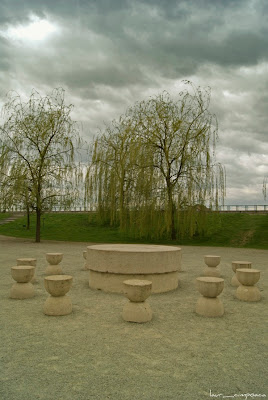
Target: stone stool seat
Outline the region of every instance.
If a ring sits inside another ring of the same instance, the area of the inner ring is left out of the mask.
[[[22,265],[32,266],[36,267],[37,262],[36,258],[19,258],[15,261],[17,261],[17,266],[24,266]],[[32,279],[31,278],[31,283],[33,283],[37,282],[35,275],[35,273]]]
[[[152,282],[145,280],[132,279],[124,281],[124,295],[130,300],[124,305],[122,316],[125,321],[131,322],[142,323],[150,321],[152,318],[152,311],[150,305],[145,300],[150,296],[152,289]]]
[[[10,298],[17,299],[25,299],[30,298],[34,296],[34,288],[31,282],[30,282],[34,275],[35,270],[35,266],[30,266],[25,265],[21,266],[15,266],[11,268],[11,274],[13,278],[16,282],[12,287],[10,291]]]
[[[252,301],[250,302],[259,301],[261,298],[261,294],[258,288],[254,285],[259,281],[260,277],[260,270],[248,268],[242,268],[240,269],[236,269],[236,274],[237,278],[240,283],[240,284],[236,291],[236,296],[239,300],[246,301]]]
[[[204,257],[204,261],[207,266],[204,270],[203,275],[206,276],[216,277],[220,277],[220,272],[216,267],[220,264],[221,258],[220,256],[211,255],[207,255],[205,256]]]
[[[72,285],[73,277],[68,275],[54,275],[45,277],[44,282],[45,288],[50,295],[47,299],[44,305],[43,310],[46,315],[60,316],[70,314],[72,311],[72,303],[69,297],[70,296],[66,296],[70,289]]]
[[[63,258],[63,253],[47,253],[46,255],[46,259],[48,263],[48,265],[45,271],[45,274],[48,275],[59,275],[63,273],[62,267],[59,265]]]
[[[197,287],[198,291],[201,293],[202,297],[199,298],[196,305],[196,313],[203,316],[208,317],[218,317],[224,315],[224,308],[221,300],[217,298],[223,290],[224,286],[224,281],[222,278],[214,277],[200,277],[196,279]]]
[[[21,265],[35,266],[36,268],[36,262],[37,262],[36,258],[17,258],[17,264],[18,266]]]
[[[238,269],[245,268],[251,268],[252,264],[251,262],[245,261],[233,261],[232,264],[232,269],[234,273],[234,274],[231,281],[231,285],[235,287],[237,287],[241,284],[240,283],[237,278],[236,274],[236,270]]]

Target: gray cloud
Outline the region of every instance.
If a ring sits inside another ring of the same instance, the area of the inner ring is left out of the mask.
[[[12,88],[27,97],[33,87],[44,93],[59,85],[66,89],[66,98],[75,105],[74,117],[85,125],[83,135],[89,138],[108,122],[117,117],[136,101],[166,90],[176,96],[181,87],[182,78],[190,79],[197,85],[212,87],[211,107],[218,117],[220,138],[218,148],[218,160],[226,164],[229,199],[238,201],[239,191],[248,193],[248,200],[263,202],[259,186],[263,176],[268,174],[267,156],[268,58],[268,27],[265,17],[268,11],[268,3],[264,0],[179,0],[146,0],[142,1],[118,0],[72,0],[68,1],[36,0],[2,0],[0,4],[0,103],[4,103],[4,94]],[[47,19],[59,29],[41,42],[7,38],[8,28],[28,25],[31,21],[31,15]]]
[[[0,55],[1,53],[0,62],[0,70],[2,73],[2,74],[6,71],[8,71],[10,67],[10,63],[9,50],[8,41],[5,39],[0,37]]]

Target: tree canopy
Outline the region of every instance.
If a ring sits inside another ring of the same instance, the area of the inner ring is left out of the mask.
[[[79,176],[75,162],[75,147],[79,142],[80,138],[74,122],[71,117],[72,105],[65,105],[64,90],[59,88],[53,90],[51,94],[42,97],[38,92],[33,91],[28,101],[23,102],[20,96],[13,92],[10,93],[2,111],[4,122],[1,128],[0,180],[1,190],[9,193],[12,203],[16,199],[28,208],[30,207],[36,211],[36,241],[40,242],[40,220],[42,212],[58,203],[66,204],[74,199],[77,194],[75,189]]]
[[[185,90],[179,94],[179,98],[175,100],[166,92],[138,103],[127,110],[126,114],[106,128],[105,132],[95,139],[92,148],[92,163],[88,172],[87,190],[92,202],[92,207],[96,208],[99,220],[104,223],[119,224],[121,229],[129,230],[140,236],[163,237],[175,239],[184,235],[193,235],[204,230],[204,215],[207,207],[217,207],[223,200],[225,194],[224,169],[215,159],[218,126],[216,116],[209,111],[210,101],[210,89],[195,88],[191,82],[187,81]]]

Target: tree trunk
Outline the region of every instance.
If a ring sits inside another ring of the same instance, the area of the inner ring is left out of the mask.
[[[27,226],[26,227],[28,231],[30,228],[30,210],[28,205],[26,205],[27,217]]]
[[[175,222],[175,208],[174,203],[172,198],[171,203],[171,228],[170,226],[171,230],[171,239],[174,240],[176,239],[176,235]]]
[[[124,178],[125,177],[121,178],[120,187],[120,194],[119,203],[119,207],[120,229],[124,230],[123,229],[126,227],[126,223],[125,206],[125,200],[124,183]]]
[[[168,230],[170,233],[171,239],[174,240],[176,239],[175,217],[175,206],[173,201],[173,197],[172,188],[171,184],[168,184],[167,188],[168,192]]]
[[[37,207],[36,212],[36,240],[35,238],[36,243],[40,243],[41,235],[40,236],[41,226],[41,212],[40,208]]]

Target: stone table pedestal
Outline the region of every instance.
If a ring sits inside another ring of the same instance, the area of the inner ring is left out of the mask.
[[[204,256],[204,261],[207,266],[204,270],[203,275],[206,276],[216,277],[220,277],[220,272],[217,268],[218,265],[220,264],[221,258],[220,256],[209,255],[205,255],[207,256]]]
[[[224,315],[224,308],[222,302],[216,297],[223,291],[224,285],[224,281],[222,278],[214,277],[200,277],[196,279],[198,291],[201,293],[202,297],[199,298],[196,305],[196,313],[203,316],[208,317],[218,317]]]
[[[231,281],[231,285],[235,287],[237,287],[241,284],[240,283],[237,278],[236,274],[236,270],[239,269],[247,268],[247,269],[251,268],[252,264],[251,262],[245,261],[233,261],[232,264],[232,269],[234,273],[234,274]]]
[[[45,271],[45,274],[48,275],[59,275],[63,274],[63,271],[61,265],[59,265],[62,260],[63,256],[63,254],[61,253],[47,253],[46,255],[46,259],[48,263],[48,265]]]
[[[240,300],[252,302],[261,300],[261,294],[258,288],[254,285],[259,281],[260,277],[260,270],[247,268],[243,268],[239,269],[236,269],[236,274],[237,278],[240,283],[240,284],[236,291],[236,297]]]
[[[34,258],[19,258],[15,261],[17,261],[17,266],[22,266],[26,265],[30,266],[34,266],[36,270],[36,268],[37,260]],[[32,279],[31,278],[31,283],[36,283],[37,281],[35,274],[34,275]]]
[[[72,312],[72,303],[70,297],[66,295],[69,291],[72,285],[73,277],[68,275],[54,275],[50,276],[47,276],[44,281],[45,288],[50,295],[47,299],[44,304],[43,310],[46,315],[55,316],[61,316],[69,314]]]
[[[10,298],[17,299],[25,299],[33,297],[35,293],[34,292],[34,288],[31,282],[30,282],[34,275],[35,270],[35,266],[29,266],[25,265],[23,266],[15,266],[11,268],[11,274],[13,278],[16,282],[12,287],[10,291]]]
[[[122,316],[125,321],[131,322],[142,323],[150,321],[152,318],[152,313],[150,305],[147,303],[146,299],[150,296],[152,289],[152,282],[145,280],[132,279],[124,281],[124,295],[130,300],[124,305]]]

